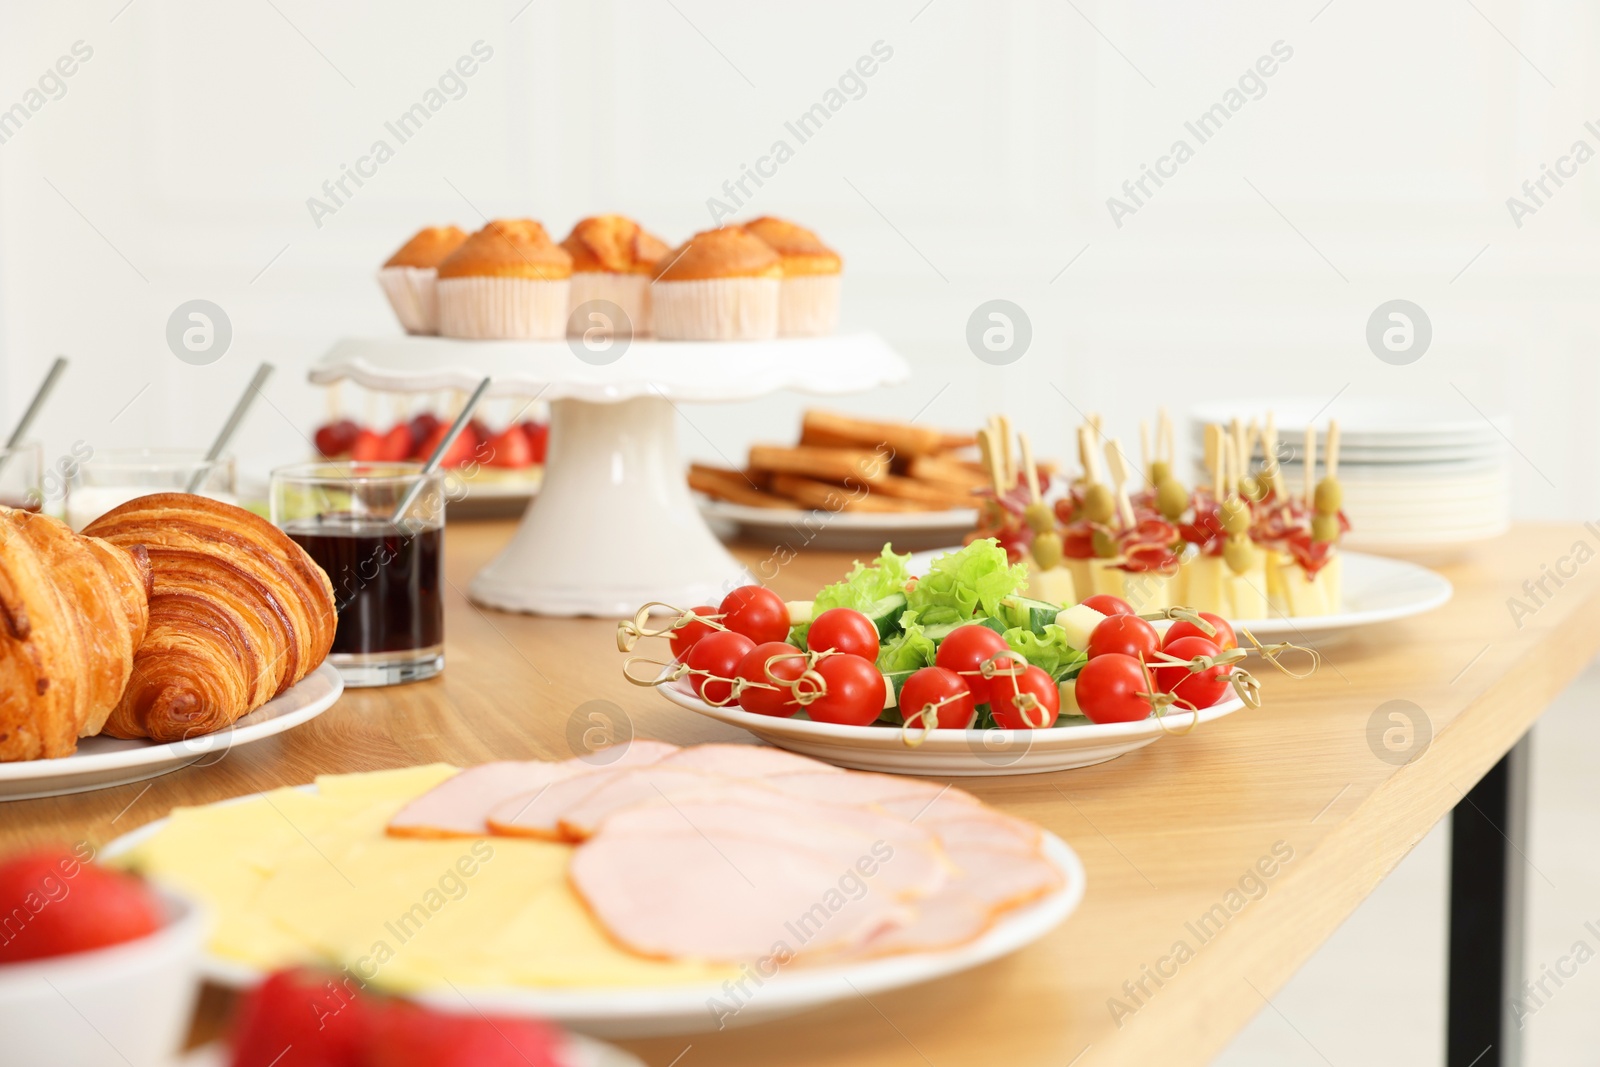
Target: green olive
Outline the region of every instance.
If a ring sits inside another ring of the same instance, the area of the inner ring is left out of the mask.
[[[1171,465],[1165,461],[1153,460],[1150,466],[1150,480],[1158,486],[1166,480],[1172,477]]]
[[[1027,526],[1037,534],[1055,531],[1055,518],[1050,506],[1041,502],[1029,504],[1024,511],[1024,516]]]
[[[1342,507],[1342,487],[1335,477],[1325,477],[1315,486],[1314,499],[1314,509],[1320,516],[1335,516]]]
[[[1229,497],[1223,501],[1219,508],[1219,516],[1224,531],[1230,535],[1242,535],[1248,532],[1251,521],[1250,511],[1247,505],[1237,497]]]
[[[1030,550],[1035,562],[1042,570],[1048,570],[1057,566],[1062,561],[1063,551],[1061,537],[1053,530],[1036,533]]]
[[[1169,476],[1156,482],[1157,508],[1168,521],[1177,521],[1187,508],[1189,503],[1189,495],[1187,489],[1175,478]]]
[[[1224,560],[1229,569],[1238,574],[1242,574],[1251,569],[1256,559],[1256,550],[1247,537],[1230,537],[1224,545],[1223,554]]]
[[[1091,483],[1085,490],[1083,505],[1083,512],[1091,522],[1103,524],[1110,522],[1115,514],[1115,500],[1110,489],[1102,483]]]
[[[1317,514],[1312,517],[1312,537],[1315,542],[1332,542],[1337,540],[1340,530],[1337,515]]]
[[[1094,529],[1092,537],[1093,551],[1098,558],[1115,558],[1119,553],[1119,547],[1115,538],[1109,533],[1102,529]]]

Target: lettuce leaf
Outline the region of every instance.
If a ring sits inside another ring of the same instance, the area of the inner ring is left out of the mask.
[[[864,611],[886,597],[903,591],[910,578],[907,566],[911,554],[899,555],[893,552],[890,544],[886,543],[879,557],[870,563],[856,561],[852,570],[845,578],[818,591],[813,602],[813,618],[834,607],[843,607]],[[797,625],[791,629],[790,640],[802,647],[809,624]]]
[[[908,595],[908,609],[916,612],[918,620],[924,627],[964,622],[979,614],[992,617],[998,612],[1000,599],[1023,590],[1028,579],[1025,565],[1011,566],[1005,551],[994,538],[979,539],[959,550],[937,558]]]
[[[901,618],[902,631],[881,646],[876,665],[880,671],[886,674],[917,669],[933,665],[936,653],[935,642],[924,634],[914,612],[907,611]]]
[[[907,566],[911,554],[899,555],[893,552],[890,544],[885,544],[880,556],[869,565],[857,560],[851,572],[841,581],[825,587],[819,591],[814,599],[814,609],[816,614],[834,607],[847,607],[857,610],[862,610],[890,595],[901,592],[910,577]]]
[[[1076,675],[1087,659],[1086,653],[1073,648],[1067,642],[1067,634],[1064,628],[1055,624],[1047,624],[1042,636],[1029,629],[1020,627],[1007,630],[1002,636],[1007,644],[1031,664],[1044,670],[1058,682]]]

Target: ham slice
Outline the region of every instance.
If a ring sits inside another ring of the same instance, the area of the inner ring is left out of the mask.
[[[440,838],[490,835],[487,814],[509,798],[535,795],[561,781],[629,767],[651,764],[680,750],[675,746],[654,740],[634,740],[609,763],[595,764],[593,756],[557,762],[537,761],[497,761],[468,768],[404,805],[389,822],[387,832],[393,836]]]
[[[663,765],[679,768],[699,770],[739,778],[762,778],[770,775],[806,773],[844,774],[843,770],[810,758],[765,745],[713,743],[683,748],[662,760]]]
[[[754,796],[761,791],[735,785],[729,795],[704,794],[693,799],[635,807],[612,815],[596,833],[612,839],[666,836],[691,832],[715,841],[737,838],[768,844],[783,850],[821,852],[835,859],[839,875],[850,869],[896,899],[913,900],[928,896],[940,888],[955,869],[931,832],[890,816],[846,809],[811,809],[776,795]]]
[[[824,773],[804,773],[777,775],[763,781],[772,788],[795,797],[832,804],[875,805],[910,819],[918,818],[923,812],[935,810],[946,811],[959,807],[982,807],[981,803],[964,791],[918,779],[864,772],[851,772],[846,774]]]
[[[906,902],[936,891],[947,874],[937,854],[909,847],[893,851],[869,832],[820,815],[800,802],[738,807],[708,799],[633,808],[615,813],[575,853],[568,870],[572,886],[609,933],[629,949],[649,956],[728,962],[818,954],[862,944],[881,931],[910,921]]]
[[[654,765],[645,767],[601,771],[587,776],[552,783],[548,788],[512,797],[499,803],[489,813],[487,821],[493,833],[550,840],[577,840],[561,826],[567,815],[591,796],[616,782],[619,791],[613,794],[616,798],[605,810],[610,810],[619,804],[635,804],[659,800],[663,793],[689,795],[700,789],[725,785],[730,779],[697,771]]]

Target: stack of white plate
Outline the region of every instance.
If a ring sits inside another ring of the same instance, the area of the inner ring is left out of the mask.
[[[1353,527],[1343,543],[1353,548],[1405,556],[1445,555],[1505,532],[1510,522],[1510,420],[1505,416],[1484,417],[1461,399],[1425,401],[1399,398],[1354,398],[1342,395],[1329,405],[1327,398],[1284,398],[1203,404],[1191,413],[1192,447],[1196,456],[1202,455],[1205,423],[1260,419],[1270,410],[1276,418],[1284,476],[1293,491],[1303,486],[1304,427],[1313,418],[1318,432],[1317,477],[1325,473],[1326,428],[1331,417],[1339,421],[1341,441],[1338,473],[1344,494],[1344,509]]]

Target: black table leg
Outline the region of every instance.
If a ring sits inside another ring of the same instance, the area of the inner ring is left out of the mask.
[[[1447,1031],[1447,1067],[1520,1067],[1523,1058],[1515,1004],[1523,983],[1528,773],[1530,732],[1484,777],[1452,812]]]

